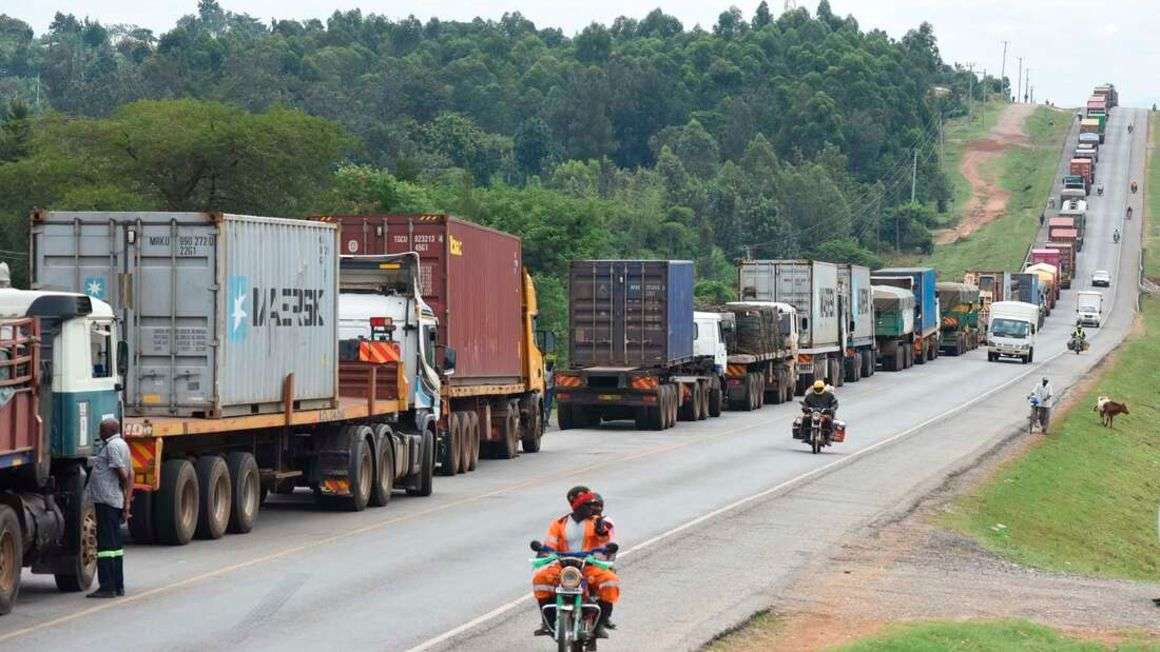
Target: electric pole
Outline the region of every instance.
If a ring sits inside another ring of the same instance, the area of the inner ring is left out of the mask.
[[[916,182],[917,162],[918,150],[916,147],[914,150],[912,164],[912,178],[911,199],[911,203],[914,203],[916,198]]]
[[[970,117],[972,113],[973,99],[973,89],[974,75],[973,71],[974,65],[973,63],[964,64],[970,73],[969,81],[968,98],[968,102],[967,106],[968,110],[968,116]]]
[[[1023,65],[1023,57],[1018,57],[1019,64],[1017,93],[1015,95],[1016,102],[1019,102],[1022,96],[1022,87]]]
[[[984,67],[982,75],[983,95],[983,102],[985,106],[988,98],[987,74],[987,71]]]
[[[1000,86],[1005,90],[1004,94],[1005,98],[1010,96],[1009,91],[1006,86],[1005,69],[1006,59],[1009,42],[1005,39],[1003,42],[1003,51],[1000,80]]]
[[[1024,103],[1029,102],[1031,85],[1030,78],[1030,68],[1027,68],[1026,73],[1025,84],[1024,99]]]

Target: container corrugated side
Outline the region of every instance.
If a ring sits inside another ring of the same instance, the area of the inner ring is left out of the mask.
[[[569,338],[570,362],[573,368],[606,367],[663,367],[692,358],[693,352],[693,269],[690,261],[589,260],[571,262],[569,300],[570,334]]]
[[[851,284],[851,311],[854,317],[854,327],[853,334],[855,341],[859,343],[870,340],[874,337],[873,298],[869,267],[859,265],[850,265],[852,283]]]
[[[33,288],[80,291],[109,302],[122,322],[129,356],[124,397],[126,412],[131,415],[214,416],[283,410],[283,384],[288,374],[294,374],[292,398],[302,407],[331,406],[337,393],[336,328],[337,323],[336,232],[333,226],[303,221],[204,213],[112,212],[39,212],[33,216],[31,245]]]
[[[745,261],[739,270],[740,296],[744,300],[778,301],[792,305],[798,313],[801,352],[817,352],[838,349],[840,342],[838,304],[838,269],[835,263],[806,260]]]

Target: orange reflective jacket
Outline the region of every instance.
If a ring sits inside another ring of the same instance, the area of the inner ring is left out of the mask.
[[[598,518],[594,516],[589,518],[584,522],[585,530],[583,544],[584,550],[590,550],[602,547],[614,540],[614,529],[612,521],[607,518],[602,519],[607,529],[605,534],[601,535],[596,532],[596,525]],[[553,521],[549,526],[545,543],[554,550],[562,552],[580,552],[569,550],[566,535],[566,524],[571,515],[566,515]]]

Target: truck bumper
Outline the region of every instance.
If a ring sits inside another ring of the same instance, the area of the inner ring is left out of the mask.
[[[653,407],[657,405],[658,399],[656,392],[613,390],[570,389],[565,391],[558,390],[554,400],[559,404],[580,405],[596,405],[646,407]]]

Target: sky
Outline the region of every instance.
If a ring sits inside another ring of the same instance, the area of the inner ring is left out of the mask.
[[[835,15],[853,14],[863,29],[881,28],[896,39],[925,20],[933,25],[945,61],[975,64],[975,70],[998,74],[1003,65],[1003,41],[1008,41],[1006,71],[1014,89],[1018,82],[1018,57],[1023,57],[1037,101],[1049,100],[1060,106],[1081,106],[1095,84],[1111,81],[1120,91],[1121,104],[1144,107],[1160,101],[1160,53],[1153,36],[1160,32],[1160,14],[1154,0],[926,0],[830,0]],[[477,16],[498,20],[505,12],[518,11],[541,27],[561,27],[569,36],[593,21],[610,24],[619,14],[639,18],[658,6],[690,27],[698,23],[709,30],[719,13],[735,3],[748,19],[760,0],[537,0],[219,0],[225,9],[267,20],[274,18],[324,18],[336,10],[358,9],[395,18],[407,17],[469,20]],[[171,28],[179,16],[196,11],[196,0],[169,1],[115,0],[3,0],[0,11],[29,22],[39,34],[47,28],[56,10],[89,17],[106,24],[130,23],[162,32]],[[785,0],[772,0],[769,5],[776,13],[784,6]],[[815,10],[817,0],[805,0],[796,4]]]

